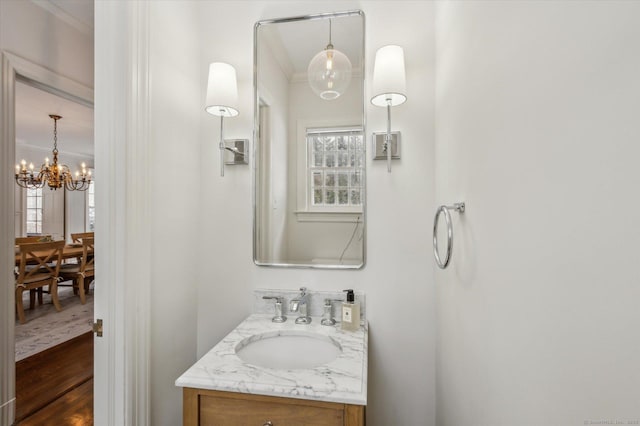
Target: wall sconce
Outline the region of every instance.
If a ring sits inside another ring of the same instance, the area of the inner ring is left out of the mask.
[[[226,152],[225,165],[248,165],[249,149],[249,139],[226,139],[225,142],[225,148]]]
[[[373,96],[370,101],[373,105],[387,108],[387,131],[385,135],[383,149],[386,153],[388,172],[391,173],[391,163],[393,142],[395,141],[395,149],[394,158],[399,158],[399,150],[400,138],[399,132],[392,132],[398,134],[395,139],[391,131],[391,107],[399,105],[406,101],[406,85],[405,74],[404,55],[402,47],[395,45],[388,45],[377,50],[375,60],[373,78]],[[376,135],[374,134],[374,145],[376,142]]]
[[[221,176],[224,176],[225,152],[226,148],[224,139],[223,122],[224,117],[233,117],[239,114],[237,106],[238,101],[236,72],[234,67],[226,63],[218,62],[210,63],[209,69],[206,104],[205,111],[213,115],[220,116],[220,140],[219,144],[220,156],[220,170]]]

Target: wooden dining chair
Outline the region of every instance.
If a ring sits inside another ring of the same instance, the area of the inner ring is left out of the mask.
[[[94,256],[93,252],[94,248],[94,238],[90,237],[84,237],[82,240],[83,249],[81,258],[79,263],[75,264],[65,264],[61,266],[59,274],[63,280],[73,280],[74,293],[77,288],[80,297],[81,303],[86,304],[86,295],[89,290],[89,286],[94,277]]]
[[[52,240],[51,235],[41,235],[37,236],[17,237],[15,239],[15,244],[18,245],[26,243],[44,242],[48,242]]]
[[[82,233],[71,233],[71,238],[73,243],[79,243],[81,242],[83,238],[94,238],[94,232],[84,232]]]
[[[42,291],[45,286],[47,286],[54,305],[57,311],[61,311],[61,307],[59,301],[57,291],[57,285],[63,250],[65,244],[63,240],[58,242],[32,243],[19,244],[20,256],[20,262],[15,284],[15,295],[16,305],[19,321],[22,325],[26,322],[22,296],[24,291],[30,290],[30,308],[33,309],[35,305],[35,300],[36,290]]]

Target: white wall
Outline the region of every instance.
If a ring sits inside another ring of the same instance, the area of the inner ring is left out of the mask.
[[[640,2],[482,2],[448,1],[440,5],[437,23],[437,78],[436,130],[437,203],[466,200],[468,210],[457,223],[453,266],[436,274],[438,299],[437,384],[437,425],[581,425],[591,421],[640,420],[640,357],[639,262],[640,228],[637,224],[640,145],[640,78]]]
[[[76,81],[88,87],[93,87],[93,72],[94,68],[93,45],[93,36],[81,32],[30,1],[0,1],[0,48],[4,50],[18,55],[32,62],[45,67],[61,75]]]
[[[370,77],[376,48],[392,43],[403,45],[406,57],[408,102],[393,111],[393,127],[403,132],[403,159],[394,163],[393,174],[387,174],[385,162],[367,162],[367,265],[360,271],[321,271],[280,269],[257,267],[252,262],[251,172],[249,168],[228,168],[223,179],[219,177],[217,144],[218,122],[202,113],[201,179],[203,220],[200,237],[203,265],[198,281],[198,356],[203,355],[250,312],[253,288],[296,288],[303,284],[314,290],[332,290],[353,287],[366,293],[368,318],[370,326],[368,425],[433,425],[435,421],[434,351],[435,319],[433,275],[430,248],[430,214],[434,209],[433,135],[434,55],[433,3],[428,2],[324,1],[217,1],[200,3],[200,38],[203,42],[200,64],[202,99],[204,103],[208,63],[215,60],[231,62],[238,71],[240,115],[224,122],[229,137],[251,138],[253,128],[252,67],[253,25],[257,20],[319,12],[362,9],[366,16],[366,64]],[[386,111],[367,103],[367,133],[384,130]]]

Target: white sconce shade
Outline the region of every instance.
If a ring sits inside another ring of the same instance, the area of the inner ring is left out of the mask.
[[[233,117],[239,115],[238,106],[238,97],[236,71],[234,67],[226,63],[218,62],[210,63],[209,69],[206,103],[205,111],[213,115],[225,117]]]
[[[396,45],[388,45],[377,50],[375,58],[373,77],[373,96],[370,102],[374,105],[382,107],[400,105],[406,101],[406,86],[404,56],[403,48]]]

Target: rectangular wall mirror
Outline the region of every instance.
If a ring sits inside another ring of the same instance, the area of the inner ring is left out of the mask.
[[[263,21],[255,24],[254,51],[255,130],[254,135],[254,260],[256,264],[266,266],[355,269],[363,267],[365,260],[365,204],[366,200],[364,110],[364,15],[360,10]]]

